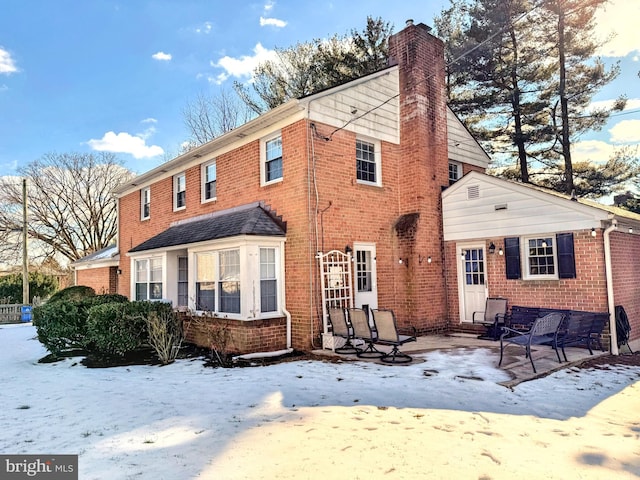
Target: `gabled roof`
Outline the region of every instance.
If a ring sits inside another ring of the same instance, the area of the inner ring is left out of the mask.
[[[88,264],[93,263],[98,263],[107,264],[111,263],[114,265],[118,264],[119,257],[119,253],[117,245],[111,245],[104,248],[86,256],[79,259],[71,263],[72,266],[76,266]]]
[[[132,253],[161,249],[209,241],[243,235],[262,236],[286,236],[286,225],[275,217],[259,204],[252,204],[191,219],[174,224],[164,231],[128,251]]]

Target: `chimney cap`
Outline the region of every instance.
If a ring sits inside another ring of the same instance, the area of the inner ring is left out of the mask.
[[[406,26],[412,26],[414,21],[412,20],[414,19],[407,19],[406,22]]]

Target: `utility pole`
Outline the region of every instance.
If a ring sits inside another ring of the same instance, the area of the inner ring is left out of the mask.
[[[27,181],[24,177],[22,184],[23,206],[23,243],[22,241],[23,250],[23,305],[29,305],[29,282],[28,259],[28,250],[27,246],[28,238],[27,209]]]

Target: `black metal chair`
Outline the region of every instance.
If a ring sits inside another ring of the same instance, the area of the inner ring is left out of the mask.
[[[502,328],[505,324],[505,318],[507,310],[507,299],[503,298],[486,298],[485,311],[475,312],[473,313],[472,318],[473,323],[478,324],[483,324],[486,328],[486,332],[478,337],[484,339],[498,340],[502,332]]]
[[[332,328],[332,332],[334,336],[341,337],[346,340],[344,345],[333,349],[337,354],[356,354],[361,350],[352,344],[353,334],[352,326],[348,323],[344,308],[330,308],[328,311],[329,321]]]
[[[392,349],[390,353],[386,353],[379,359],[383,362],[388,363],[408,363],[412,361],[412,357],[399,351],[399,347],[409,342],[413,342],[417,341],[415,334],[413,335],[403,335],[399,333],[395,316],[392,310],[384,310],[372,309],[373,322],[377,332],[377,343],[385,345],[391,345]]]
[[[509,345],[518,345],[525,348],[526,356],[530,360],[534,373],[537,373],[531,353],[531,345],[539,345],[550,344],[555,351],[558,358],[558,362],[562,362],[558,350],[558,331],[564,319],[564,313],[555,312],[536,319],[531,328],[528,332],[521,332],[517,330],[506,327],[503,328],[503,333],[500,338],[500,360],[498,365],[500,366],[502,362],[504,349]]]
[[[353,336],[357,339],[363,340],[367,345],[365,349],[357,352],[357,356],[361,358],[380,358],[386,354],[378,350],[374,345],[378,339],[376,330],[374,330],[370,324],[366,313],[363,309],[355,308],[350,308],[348,311],[349,320],[353,330]]]

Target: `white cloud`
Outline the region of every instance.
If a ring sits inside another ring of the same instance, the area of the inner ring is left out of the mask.
[[[640,2],[636,1],[622,0],[613,0],[599,10],[596,16],[596,36],[603,40],[614,34],[614,37],[602,47],[598,53],[603,56],[614,57],[624,57],[631,53],[640,51],[640,30],[637,25],[637,19],[640,18]]]
[[[201,27],[197,27],[195,28],[195,32],[199,34],[208,34],[212,32],[213,27],[212,23],[208,22],[205,22]]]
[[[287,22],[279,19],[273,18],[265,18],[261,16],[260,19],[260,26],[274,26],[280,28],[284,28],[287,24]]]
[[[172,59],[172,55],[161,51],[152,55],[152,56],[155,60],[164,61],[168,61]]]
[[[104,151],[118,153],[125,153],[130,154],[137,159],[154,157],[163,154],[164,150],[160,147],[156,145],[146,145],[146,139],[156,130],[152,127],[144,133],[135,136],[125,132],[116,133],[112,131],[106,132],[101,139],[90,139],[87,143],[91,148],[97,151]]]
[[[267,1],[264,6],[264,11],[267,12],[271,11],[274,7],[275,6],[275,2],[270,0],[271,1]]]
[[[586,110],[591,111],[598,109],[604,109],[611,108],[616,100],[613,99],[592,102]],[[634,110],[640,108],[640,98],[631,98],[626,101],[625,107],[623,111]]]
[[[611,141],[615,143],[636,143],[640,142],[640,119],[632,119],[630,120],[625,120],[621,121],[612,127],[609,131],[611,135]]]
[[[157,120],[154,118],[150,117],[141,121],[141,123],[152,123],[157,124]]]
[[[603,141],[595,140],[587,140],[585,141],[577,142],[572,145],[571,151],[572,161],[576,162],[585,161],[589,161],[599,163],[603,163],[609,160],[616,148],[612,145]]]
[[[18,70],[13,59],[8,51],[0,47],[0,74],[9,74],[17,72]]]
[[[217,63],[211,62],[211,66],[223,69],[225,71],[218,76],[216,82],[221,83],[230,77],[243,78],[251,77],[253,70],[262,62],[275,58],[275,51],[266,49],[259,43],[254,47],[252,56],[244,55],[238,58],[226,56],[222,57]]]

